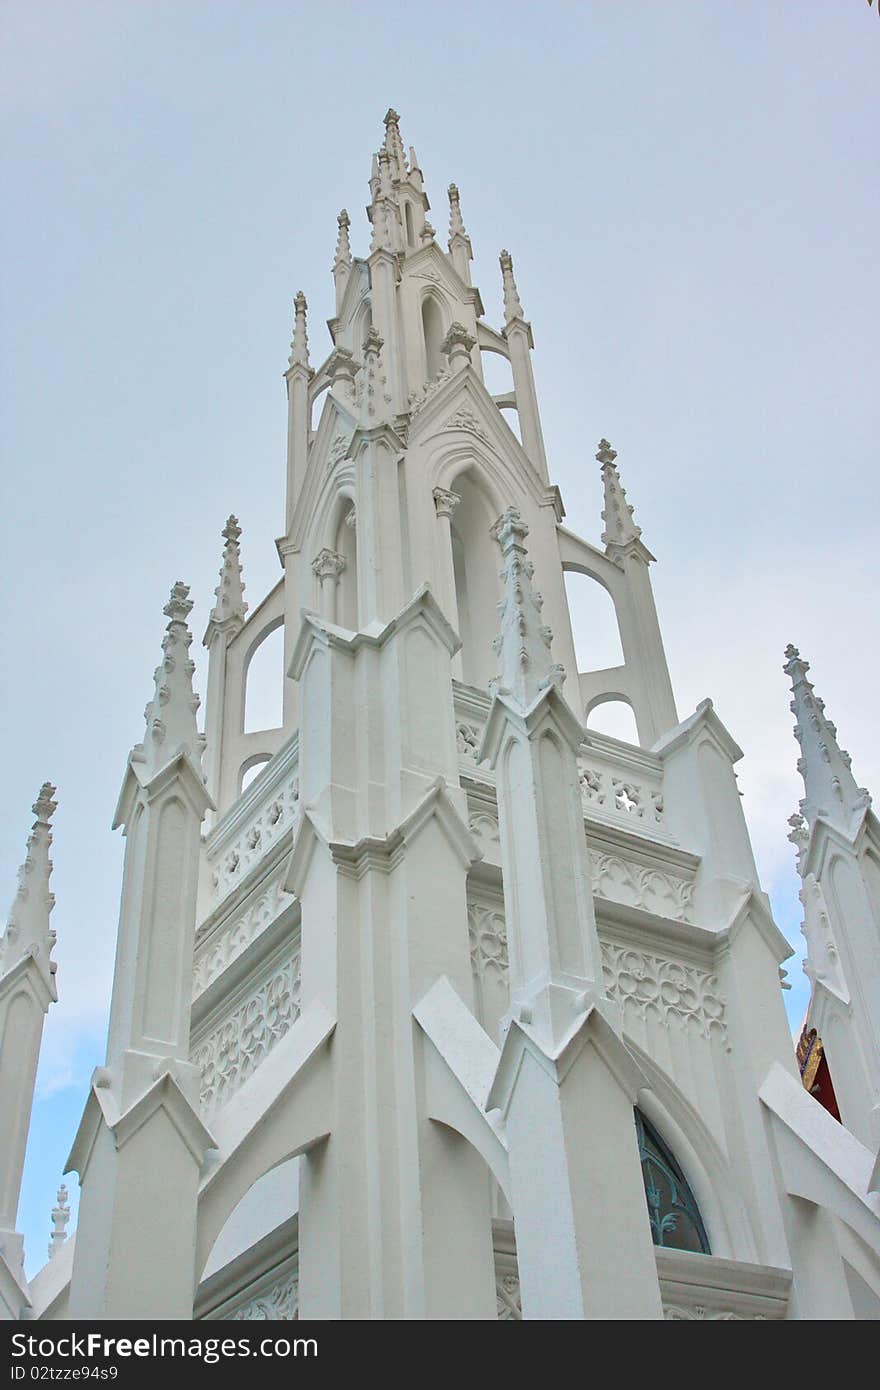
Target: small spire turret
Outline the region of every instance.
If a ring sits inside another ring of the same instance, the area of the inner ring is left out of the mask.
[[[810,664],[802,659],[797,648],[789,644],[785,650],[784,672],[791,679],[793,697],[790,708],[796,719],[794,734],[802,749],[797,768],[804,780],[805,796],[801,803],[801,810],[811,828],[817,815],[847,831],[853,817],[871,803],[867,789],[859,788],[852,773],[850,755],[838,745],[836,726],[824,715],[825,704],[814,692],[813,686],[807,678]]]
[[[350,218],[346,209],[342,209],[337,217],[338,233],[335,256],[332,268],[336,292],[336,308],[338,313],[341,307],[342,301],[352,268],[352,255],[349,236]]]
[[[617,453],[604,437],[600,442],[595,456],[600,465],[604,488],[604,508],[601,515],[606,527],[601,538],[606,547],[622,547],[640,538],[642,529],[633,521],[633,506],[628,503],[616,464]]]
[[[459,191],[455,183],[451,183],[448,188],[450,214],[448,248],[455,267],[466,283],[470,284],[469,262],[473,259],[472,247],[464,225],[461,212]]]
[[[31,954],[39,963],[53,998],[57,998],[54,978],[56,963],[49,958],[56,940],[56,934],[50,925],[50,916],[56,899],[48,887],[53,866],[50,855],[52,841],[51,818],[58,805],[54,799],[56,788],[48,781],[42,785],[32,809],[36,818],[27,842],[26,857],[19,871],[18,889],[9,915],[7,929],[0,938],[0,975],[26,956]]]
[[[400,180],[406,179],[408,175],[406,156],[399,126],[399,115],[393,108],[389,108],[384,118],[384,122],[386,129],[385,139],[383,147],[389,155],[390,171],[393,178]]]
[[[512,257],[507,250],[502,250],[499,256],[499,261],[502,273],[504,304],[505,327],[517,320],[526,320],[514,277]]]
[[[565,678],[564,667],[553,662],[551,654],[552,631],[541,619],[542,595],[531,587],[534,568],[528,557],[525,542],[529,529],[516,509],[510,507],[495,523],[493,534],[501,548],[503,559],[502,579],[504,595],[499,603],[500,631],[493,644],[499,660],[499,674],[490,684],[490,693],[511,695],[523,708],[527,708],[541,692],[552,685],[561,686]]]
[[[155,691],[145,710],[146,732],[141,750],[148,777],[157,772],[183,748],[188,751],[197,768],[201,767],[202,740],[197,729],[196,715],[200,702],[191,682],[196,667],[189,655],[192,637],[187,621],[194,603],[189,598],[189,586],[178,580],[172,588],[170,598],[163,611],[169,620],[162,644],[164,658],[154,673]]]
[[[307,302],[304,294],[300,289],[295,296],[295,314],[294,329],[289,360],[289,366],[302,365],[308,368],[309,364],[307,329]]]
[[[48,1248],[48,1256],[50,1260],[56,1256],[67,1238],[67,1225],[70,1219],[70,1208],[67,1200],[68,1192],[66,1185],[62,1183],[58,1188],[57,1197],[57,1204],[51,1212],[52,1228]]]
[[[244,587],[239,542],[242,532],[235,515],[230,515],[222,534],[225,542],[219,583],[215,590],[216,602],[210,614],[210,622],[218,627],[224,626],[233,633],[242,626],[248,606],[244,598]]]

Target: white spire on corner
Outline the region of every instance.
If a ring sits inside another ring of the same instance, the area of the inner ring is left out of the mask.
[[[163,611],[169,620],[162,644],[164,657],[154,673],[155,691],[145,710],[146,732],[141,752],[148,777],[157,772],[183,748],[188,752],[196,767],[200,770],[203,741],[197,729],[196,716],[200,701],[191,684],[195,666],[188,653],[193,639],[187,623],[193,604],[189,597],[189,587],[178,580],[172,588],[170,598]]]
[[[58,805],[54,799],[56,788],[47,781],[42,786],[32,809],[36,818],[28,840],[25,860],[19,871],[18,889],[9,916],[6,931],[0,938],[0,974],[4,973],[26,956],[33,956],[40,966],[53,999],[57,998],[55,979],[56,963],[49,958],[56,940],[56,934],[49,924],[55,899],[48,886],[53,867],[49,854],[52,842],[51,818]]]
[[[503,567],[501,574],[504,596],[499,602],[500,630],[493,644],[499,663],[499,673],[490,685],[490,694],[511,697],[524,709],[529,707],[541,692],[554,685],[560,688],[565,678],[564,667],[553,662],[551,654],[552,631],[541,619],[542,595],[531,586],[535,567],[528,558],[525,542],[529,529],[516,509],[509,507],[494,525],[493,534],[502,551]]]
[[[785,649],[786,660],[783,669],[792,681],[792,699],[790,708],[796,719],[794,734],[802,749],[797,768],[804,780],[805,796],[799,805],[811,827],[817,815],[847,831],[854,816],[870,805],[871,798],[867,790],[858,786],[852,773],[850,755],[838,745],[836,727],[824,714],[824,702],[816,695],[807,675],[809,664],[802,659],[797,648],[790,644]]]
[[[225,625],[236,630],[242,626],[248,606],[244,598],[244,587],[239,543],[242,532],[236,516],[231,514],[222,533],[225,542],[219,583],[215,590],[216,602],[210,614],[210,621],[218,627]]]
[[[641,538],[641,528],[633,521],[633,506],[628,503],[616,464],[617,452],[604,437],[599,443],[596,459],[600,464],[604,489],[604,508],[601,516],[605,524],[602,540],[606,547],[624,546],[629,542]]]
[[[516,320],[524,320],[524,312],[519,296],[513,272],[513,261],[509,252],[503,249],[498,257],[502,273],[503,295],[505,325],[508,326]]]
[[[294,302],[295,308],[295,314],[294,329],[289,360],[289,366],[302,365],[308,367],[309,361],[307,331],[307,302],[304,294],[301,290],[296,293]]]

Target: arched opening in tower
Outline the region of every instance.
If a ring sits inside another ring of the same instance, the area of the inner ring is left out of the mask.
[[[452,486],[461,498],[453,517],[451,532],[459,631],[462,642],[462,678],[467,683],[484,689],[495,674],[496,661],[493,646],[498,624],[497,603],[500,596],[497,547],[489,532],[494,519],[490,502],[470,470],[457,477]]]
[[[444,336],[443,316],[439,305],[434,295],[428,295],[422,305],[422,321],[426,366],[426,379],[430,380],[438,374],[444,364],[441,346]]]

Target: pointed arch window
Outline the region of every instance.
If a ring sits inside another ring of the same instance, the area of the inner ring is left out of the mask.
[[[424,300],[421,311],[426,363],[426,380],[432,380],[444,366],[443,354],[441,348],[444,336],[443,317],[440,306],[433,294],[429,294]]]
[[[653,1241],[656,1246],[710,1254],[708,1236],[694,1195],[676,1160],[645,1115],[636,1107],[635,1120],[641,1164]]]

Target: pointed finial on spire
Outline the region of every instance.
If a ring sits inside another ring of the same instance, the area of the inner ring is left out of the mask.
[[[393,108],[389,108],[384,119],[386,130],[384,147],[388,152],[390,159],[392,176],[398,179],[403,179],[407,177],[408,172],[404,147],[399,127],[399,115]]]
[[[794,734],[801,747],[801,754],[797,765],[805,786],[805,796],[799,807],[812,827],[817,815],[847,831],[854,815],[870,804],[871,798],[866,789],[858,787],[851,771],[851,756],[838,745],[836,727],[825,717],[823,701],[815,695],[813,686],[807,678],[809,664],[802,659],[797,648],[790,644],[785,649],[784,673],[791,679],[793,699],[790,708],[796,719]]]
[[[301,290],[296,293],[294,302],[295,308],[295,321],[289,361],[289,366],[302,365],[308,368],[309,363],[307,331],[307,302],[304,294]]]
[[[52,842],[51,818],[58,805],[54,799],[56,788],[47,781],[42,786],[32,808],[36,818],[27,841],[26,858],[19,871],[18,890],[10,912],[6,931],[0,937],[0,974],[29,954],[40,963],[53,999],[57,997],[54,980],[56,963],[49,958],[57,936],[50,926],[50,915],[56,899],[48,887],[53,865],[49,855]]]
[[[342,209],[337,217],[338,235],[333,270],[335,274],[342,267],[350,269],[352,262],[352,256],[349,235],[349,230],[351,223],[349,215],[346,209]]]
[[[183,748],[188,751],[197,768],[201,767],[202,740],[197,730],[196,715],[200,702],[191,685],[195,666],[189,655],[192,638],[187,621],[193,605],[189,597],[189,587],[178,580],[172,588],[170,598],[163,611],[169,619],[162,644],[163,658],[154,675],[155,688],[153,697],[145,709],[146,731],[142,751],[148,777],[157,772]]]
[[[48,1247],[48,1259],[54,1258],[67,1238],[66,1228],[70,1218],[70,1210],[67,1199],[68,1193],[66,1185],[62,1183],[59,1187],[57,1194],[57,1204],[50,1214],[53,1226]]]
[[[499,261],[502,273],[504,302],[505,326],[517,319],[524,320],[524,314],[513,273],[513,263],[512,258],[507,250],[502,250],[499,257]]]
[[[634,522],[632,505],[628,504],[616,464],[617,453],[604,437],[600,442],[595,457],[600,464],[604,487],[604,508],[601,515],[606,524],[601,538],[605,545],[622,547],[641,536],[641,530]]]
[[[248,605],[244,599],[244,587],[239,542],[242,532],[235,515],[230,515],[222,534],[225,542],[219,583],[215,590],[216,603],[211,611],[209,623],[226,630],[232,636],[243,624]]]
[[[531,587],[534,568],[527,555],[525,540],[529,529],[516,509],[510,507],[495,523],[491,532],[502,550],[503,566],[500,575],[505,593],[498,606],[501,623],[500,631],[493,644],[500,666],[499,674],[490,684],[490,694],[504,694],[516,700],[524,710],[531,705],[539,694],[552,685],[561,686],[565,678],[564,667],[553,662],[551,653],[552,631],[541,619],[542,595]]]
[[[462,217],[460,205],[460,194],[457,185],[453,182],[448,187],[448,195],[450,207],[450,224],[449,228],[450,242],[457,235],[467,235]]]

